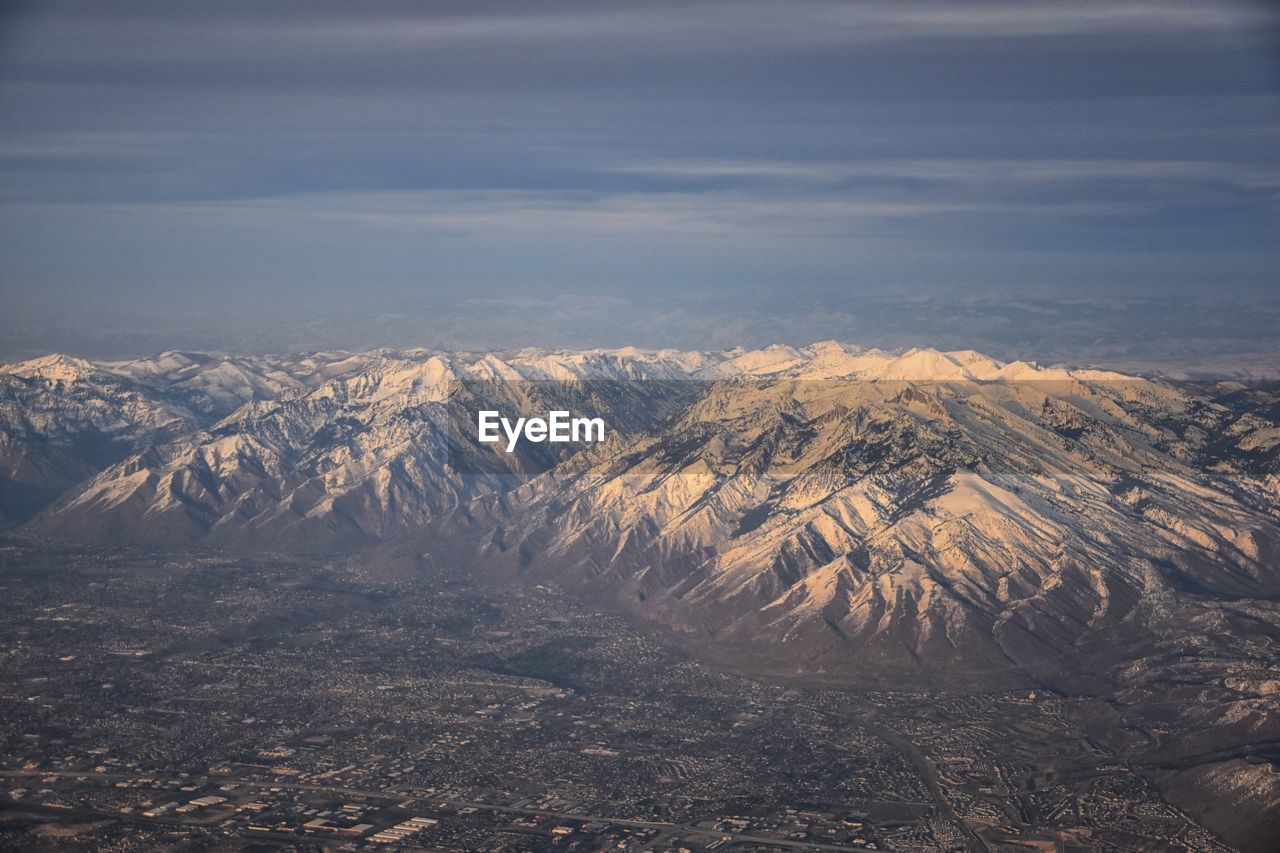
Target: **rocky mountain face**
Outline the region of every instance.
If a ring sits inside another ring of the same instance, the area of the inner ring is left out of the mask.
[[[13,400],[14,423],[46,409],[56,413],[46,434],[56,443],[76,429],[88,432],[112,451],[82,461],[74,488],[56,481],[42,494],[59,498],[25,527],[36,534],[85,540],[174,545],[202,544],[275,548],[342,548],[417,531],[453,512],[465,515],[468,502],[554,465],[567,448],[544,444],[508,454],[474,442],[476,412],[481,409],[533,412],[560,408],[606,415],[610,421],[645,428],[671,412],[687,395],[668,379],[700,370],[696,357],[623,353],[519,354],[509,358],[412,352],[259,360],[212,360],[200,370],[193,357],[170,354],[145,362],[88,366],[73,379],[25,378],[40,366],[30,362],[5,369],[27,396]],[[104,405],[97,397],[115,401],[118,410],[139,410],[130,421],[114,413],[93,417]],[[579,382],[579,378],[608,379],[608,394],[598,393],[603,384]],[[37,436],[36,430],[14,430],[14,436]]]
[[[56,355],[0,367],[0,526],[25,522],[60,496],[135,452],[184,438],[227,415],[246,402],[273,397],[355,368],[366,356],[315,356],[294,358],[239,358],[170,352],[153,358],[124,362],[93,363],[73,357]]]
[[[815,673],[945,668],[951,678],[1005,670],[1079,669],[1100,650],[1089,646],[1165,617],[1163,603],[1186,591],[1219,598],[1267,597],[1280,590],[1280,530],[1275,523],[1275,472],[1258,474],[1249,450],[1276,441],[1275,429],[1158,384],[1083,373],[1015,381],[815,380],[788,378],[716,384],[667,428],[621,448],[587,451],[505,498],[522,511],[490,548],[493,553],[517,552],[524,571],[562,578],[701,642],[715,643],[762,666]]]
[[[0,369],[0,523],[24,522],[61,494],[128,454],[132,450],[150,443],[161,443],[196,428],[201,418],[185,399],[159,393],[81,359],[52,356]]]
[[[1280,430],[1274,385],[1179,386],[1101,371],[1004,364],[972,352],[885,352],[828,344],[708,353],[625,350],[468,354],[425,351],[245,358],[172,353],[141,361],[96,364],[57,356],[0,368],[0,444],[6,519],[31,535],[90,541],[280,549],[335,549],[411,536],[456,558],[456,539],[479,542],[474,559],[519,576],[553,579],[753,667],[817,675],[923,673],[982,680],[1000,673],[1086,672],[1123,637],[1130,653],[1185,615],[1185,600],[1261,600],[1280,594]],[[477,410],[540,414],[556,407],[604,417],[611,433],[603,444],[522,444],[512,453],[474,440]]]

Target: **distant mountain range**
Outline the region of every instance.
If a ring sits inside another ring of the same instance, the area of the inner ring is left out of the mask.
[[[35,538],[155,546],[330,550],[408,539],[439,559],[461,554],[499,575],[555,580],[652,623],[713,655],[758,668],[826,677],[890,678],[906,670],[949,681],[1088,676],[1100,662],[1134,658],[1189,619],[1252,631],[1246,617],[1218,603],[1280,597],[1280,392],[1275,385],[1173,383],[1099,371],[999,362],[975,352],[881,352],[826,341],[812,346],[705,352],[614,350],[452,353],[423,350],[243,357],[174,352],[136,361],[95,362],[55,355],[0,368],[0,507],[6,526]],[[490,406],[523,413],[562,406],[606,415],[610,439],[598,445],[525,445],[513,454],[474,441],[475,412]]]

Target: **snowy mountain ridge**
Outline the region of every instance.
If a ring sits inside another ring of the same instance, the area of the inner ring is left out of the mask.
[[[717,352],[623,349],[454,353],[429,349],[248,357],[172,352],[134,361],[99,363],[55,355],[0,368],[0,504],[10,526],[29,536],[164,546],[329,550],[407,539],[456,560],[457,534],[479,543],[471,559],[507,576],[551,579],[752,665],[813,673],[921,671],[954,675],[1060,666],[1081,671],[1119,635],[1138,645],[1157,641],[1160,624],[1186,616],[1189,599],[1221,618],[1204,600],[1280,595],[1280,393],[1272,386],[1172,384],[1100,370],[1001,362],[973,351],[881,350],[825,342]],[[529,413],[559,408],[606,414],[610,440],[584,448],[526,444],[510,455],[473,441],[480,408]]]

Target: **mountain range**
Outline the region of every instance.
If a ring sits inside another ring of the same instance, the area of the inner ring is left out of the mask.
[[[904,670],[954,681],[1088,678],[1102,660],[1133,659],[1199,606],[1218,620],[1249,619],[1221,604],[1280,597],[1280,395],[1274,385],[1175,383],[1099,370],[1000,362],[971,351],[880,351],[827,342],[808,346],[708,352],[609,350],[464,353],[423,350],[251,357],[175,352],[135,361],[92,362],[59,354],[0,368],[0,507],[6,527],[35,539],[231,549],[346,550],[399,540],[414,541],[427,559],[467,559],[505,578],[552,580],[650,623],[677,639],[755,668],[824,677],[892,678]],[[482,407],[529,413],[561,407],[605,416],[609,439],[594,445],[523,444],[514,454],[474,441],[476,413]]]

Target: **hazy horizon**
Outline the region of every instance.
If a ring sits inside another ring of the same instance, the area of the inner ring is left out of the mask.
[[[996,293],[971,293],[960,299],[884,291],[841,302],[810,300],[791,304],[787,313],[770,311],[767,300],[742,301],[736,310],[700,304],[696,298],[637,301],[618,297],[578,296],[471,299],[429,310],[422,306],[385,305],[361,315],[295,316],[286,321],[270,316],[250,316],[218,329],[194,329],[180,318],[149,317],[133,309],[68,316],[66,309],[13,308],[23,332],[0,334],[0,364],[59,353],[100,360],[139,358],[170,350],[256,355],[331,350],[411,349],[507,351],[530,347],[565,349],[639,347],[643,349],[720,350],[781,344],[801,346],[824,340],[889,349],[931,347],[943,350],[974,349],[999,359],[1095,365],[1140,372],[1205,377],[1275,376],[1280,362],[1273,330],[1280,325],[1280,300],[1263,293],[1240,298],[1237,311],[1220,312],[1212,295],[1076,298],[1068,302],[1034,293],[1018,300]]]

